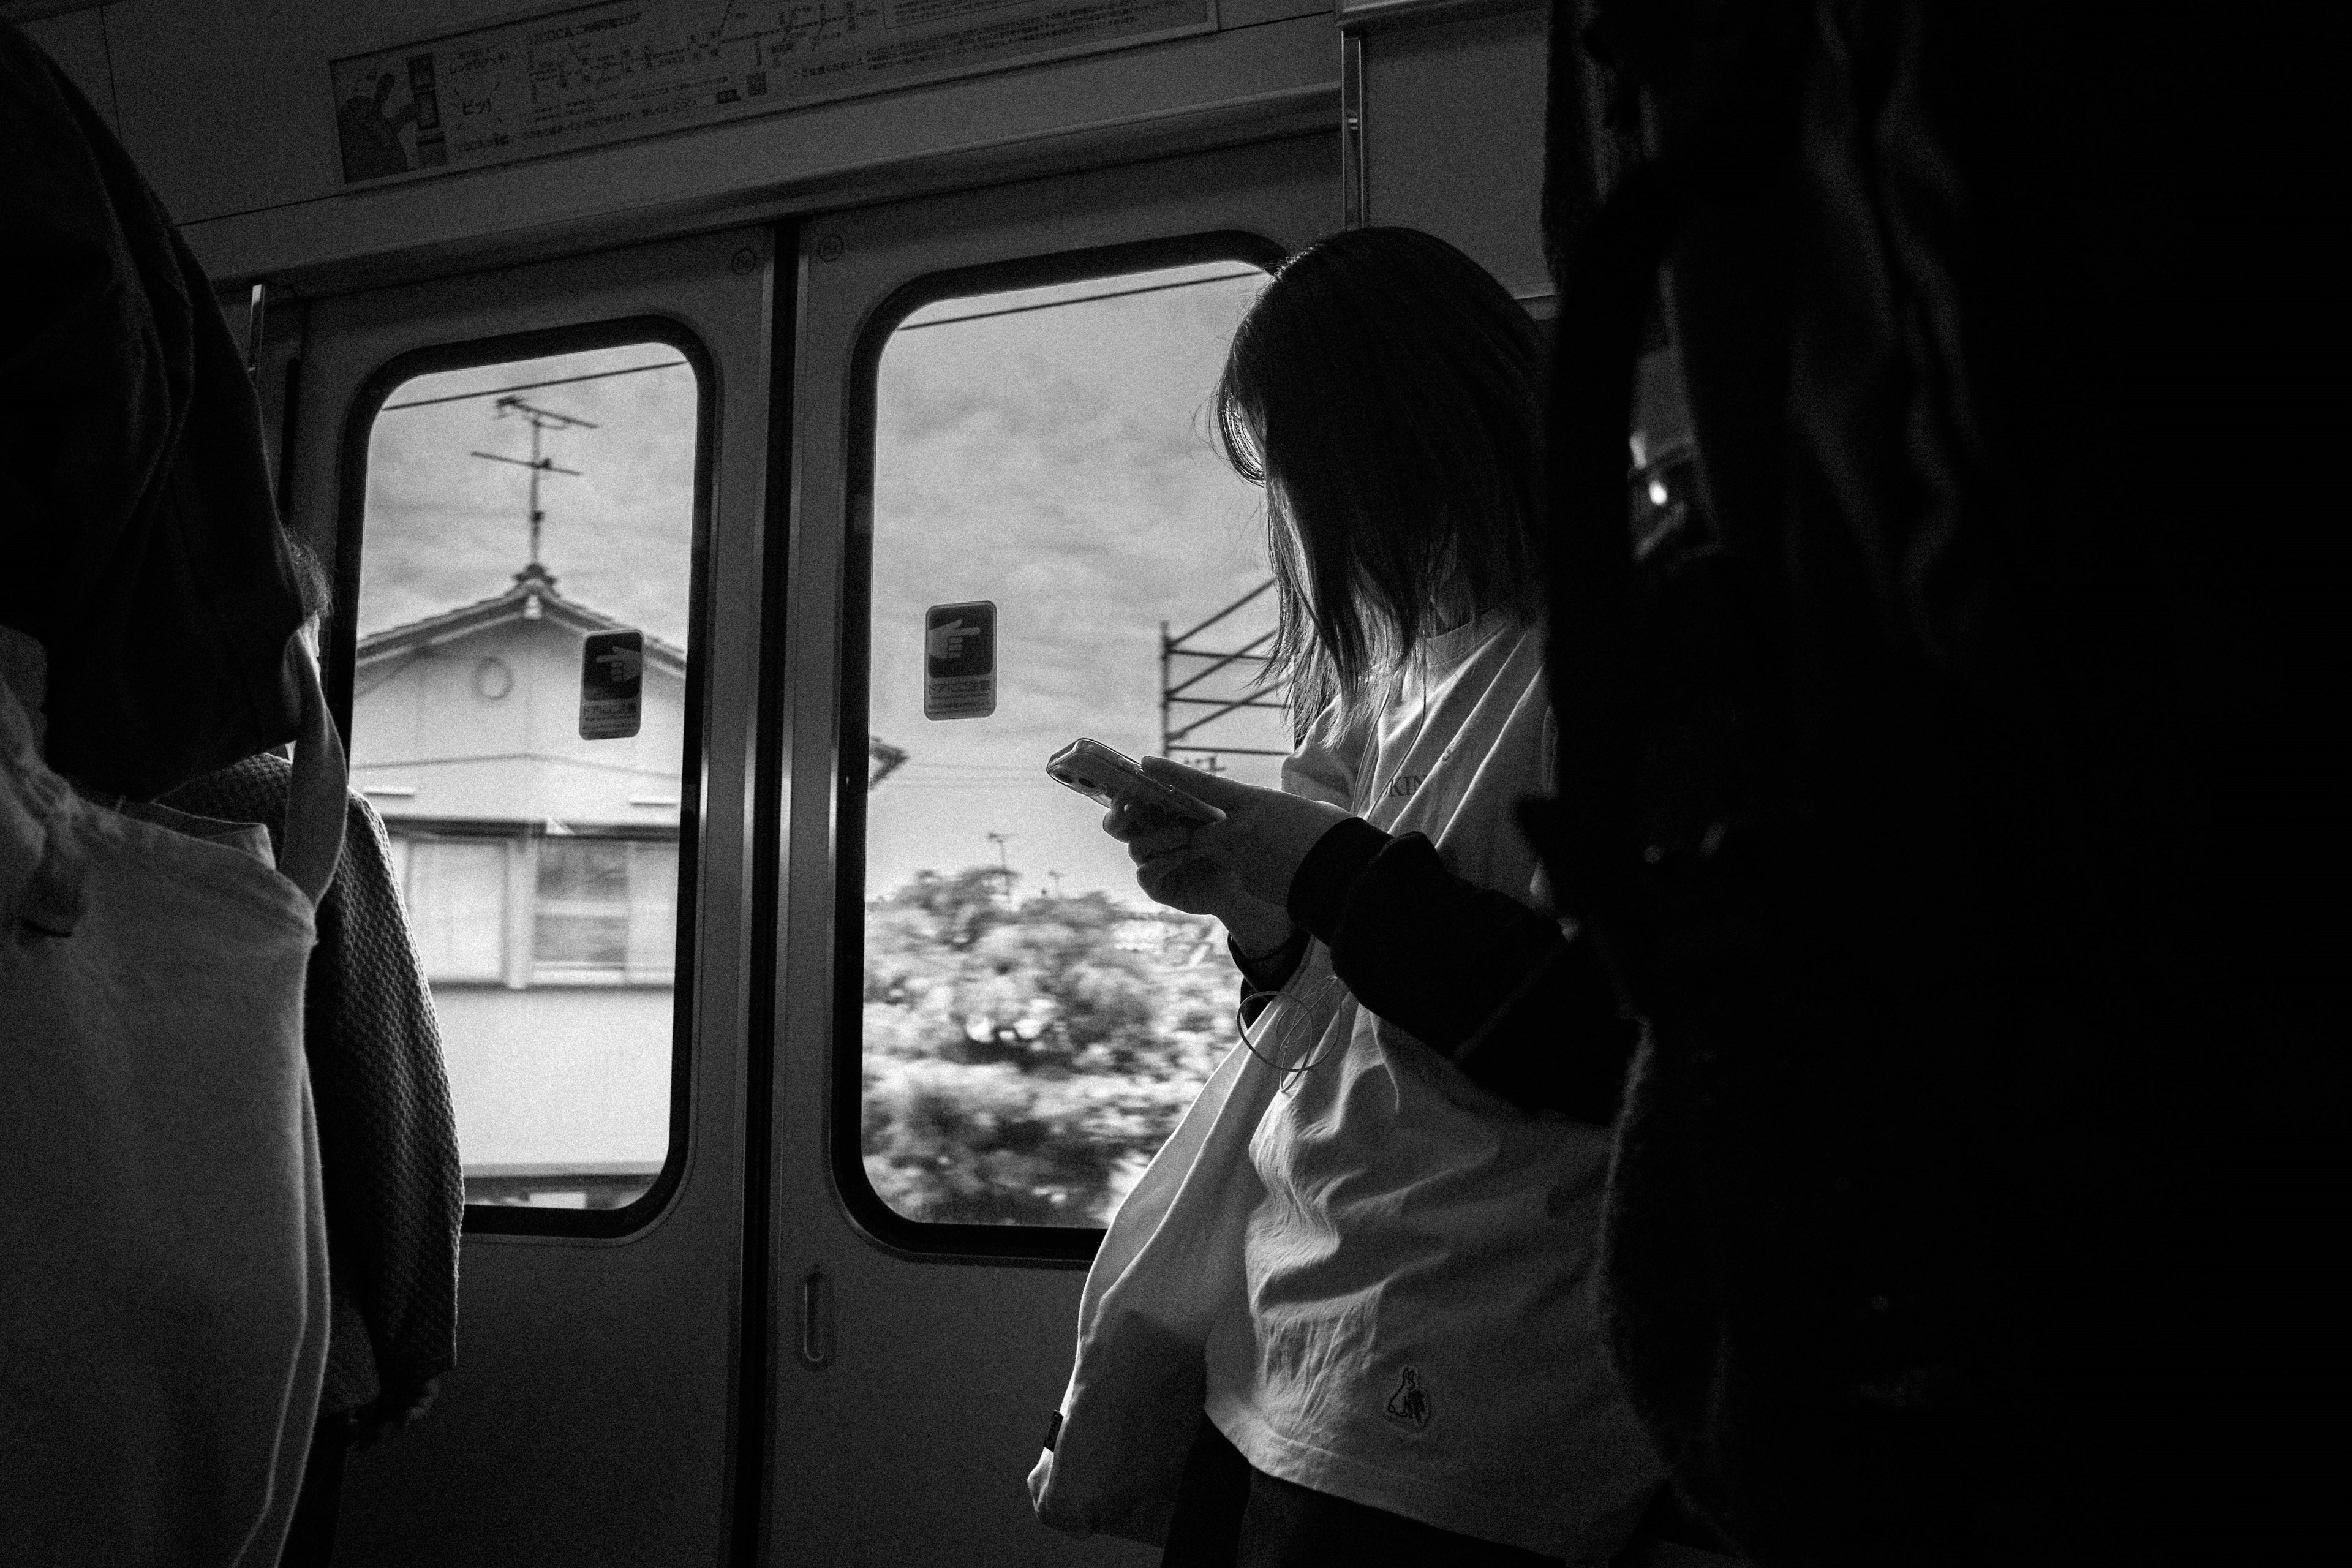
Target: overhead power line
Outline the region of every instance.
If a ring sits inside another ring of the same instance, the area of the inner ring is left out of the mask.
[[[972,312],[901,326],[898,331],[904,331],[1196,286],[1239,279],[1265,277],[1258,269],[1251,268],[1208,277],[1119,289],[1061,300]],[[379,413],[431,406],[666,369],[688,366],[688,361],[680,359],[583,374],[384,405]]]
[[[903,325],[898,329],[898,332],[1050,309],[1247,278],[1264,279],[1266,274],[1253,268],[1207,277],[1132,288],[1065,299],[979,311]]]
[[[676,360],[561,378],[385,405],[378,412],[388,412],[481,398],[492,398],[521,392],[683,366],[689,363],[682,358]]]

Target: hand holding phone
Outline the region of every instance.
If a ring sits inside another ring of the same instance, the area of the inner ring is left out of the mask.
[[[1135,761],[1093,739],[1079,738],[1049,759],[1045,771],[1057,782],[1109,807],[1125,805],[1141,812],[1163,815],[1171,826],[1204,826],[1223,820],[1223,813],[1182,792],[1150,777]]]
[[[1265,847],[1255,834],[1244,834],[1236,845],[1220,841],[1244,819],[1274,812],[1311,814],[1318,833],[1343,814],[1272,791],[1190,771],[1160,758],[1148,769],[1092,740],[1082,738],[1050,760],[1047,772],[1060,783],[1112,808],[1104,829],[1125,844],[1137,867],[1138,886],[1156,903],[1220,920],[1244,952],[1262,954],[1282,945],[1294,928],[1279,896],[1253,891],[1230,860],[1236,849],[1246,858],[1262,857]],[[1201,789],[1228,802],[1233,810],[1198,799],[1171,779],[1198,780]]]

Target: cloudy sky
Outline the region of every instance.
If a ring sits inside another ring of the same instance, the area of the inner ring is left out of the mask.
[[[372,432],[359,620],[361,636],[503,592],[529,557],[527,469],[471,456],[475,450],[521,460],[530,458],[531,429],[520,413],[500,414],[488,393],[520,386],[515,395],[537,408],[593,424],[543,432],[542,454],[580,476],[549,475],[541,480],[542,560],[565,594],[683,647],[688,623],[697,391],[693,369],[666,344],[654,343],[516,362],[415,378],[392,393]]]
[[[1261,494],[1232,474],[1215,450],[1205,406],[1233,328],[1264,280],[1230,262],[938,303],[909,318],[884,352],[877,428],[871,731],[910,758],[870,796],[866,888],[879,895],[926,868],[946,872],[1006,858],[1021,890],[1135,892],[1124,853],[1097,831],[1098,809],[1044,777],[1045,758],[1082,733],[1137,756],[1160,749],[1160,623],[1181,632],[1265,581]],[[528,557],[526,469],[467,455],[530,456],[530,426],[483,393],[557,380],[518,395],[538,407],[594,424],[545,432],[541,450],[579,475],[544,479],[541,558],[565,594],[682,647],[686,640],[696,394],[693,372],[666,345],[646,344],[416,378],[391,395],[373,436],[360,614],[362,635],[501,592]],[[1000,615],[998,710],[987,720],[924,720],[919,651],[927,605],[992,598]],[[1217,721],[1194,739],[1265,749],[1286,744],[1279,715],[1243,711]],[[1271,627],[1270,595],[1204,634],[1202,646],[1230,651]],[[1271,784],[1274,758],[1226,758],[1236,776]],[[1188,695],[1239,695],[1231,669]],[[1180,725],[1208,710],[1178,709]]]
[[[1018,294],[943,301],[910,317],[886,349],[879,375],[871,662],[872,731],[911,755],[869,798],[867,889],[881,894],[923,867],[945,871],[999,859],[989,832],[1009,835],[1002,853],[1029,889],[1105,890],[1133,892],[1124,850],[1098,832],[1099,808],[1043,776],[1043,761],[1074,737],[1087,734],[1132,756],[1160,750],[1160,626],[1182,633],[1266,580],[1260,492],[1234,475],[1214,448],[1206,405],[1234,327],[1264,281],[1261,275],[1224,263]],[[985,720],[932,721],[922,718],[921,630],[928,605],[986,598],[998,604],[1000,687],[996,714]],[[1284,744],[1278,715],[1242,712],[1218,721],[1195,738],[1262,748]],[[1270,595],[1212,629],[1203,645],[1231,651],[1272,626]],[[1232,759],[1237,776],[1272,782],[1274,759]],[[1239,692],[1231,669],[1186,695]]]

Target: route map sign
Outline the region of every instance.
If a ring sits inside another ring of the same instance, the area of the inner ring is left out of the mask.
[[[607,0],[331,60],[329,70],[343,183],[348,187],[407,174],[476,167],[727,121],[1055,58],[1214,30],[1214,0]]]

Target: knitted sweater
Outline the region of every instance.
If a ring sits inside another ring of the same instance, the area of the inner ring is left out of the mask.
[[[409,933],[382,821],[356,795],[349,802],[343,858],[318,912],[319,939],[309,965],[304,1032],[323,1164],[333,1317],[321,1415],[352,1412],[390,1423],[423,1408],[436,1379],[454,1365],[458,1246],[464,1200],[453,1110],[432,1004]],[[174,808],[210,817],[262,823],[276,841],[284,816],[289,764],[267,752],[190,782],[167,797]]]

